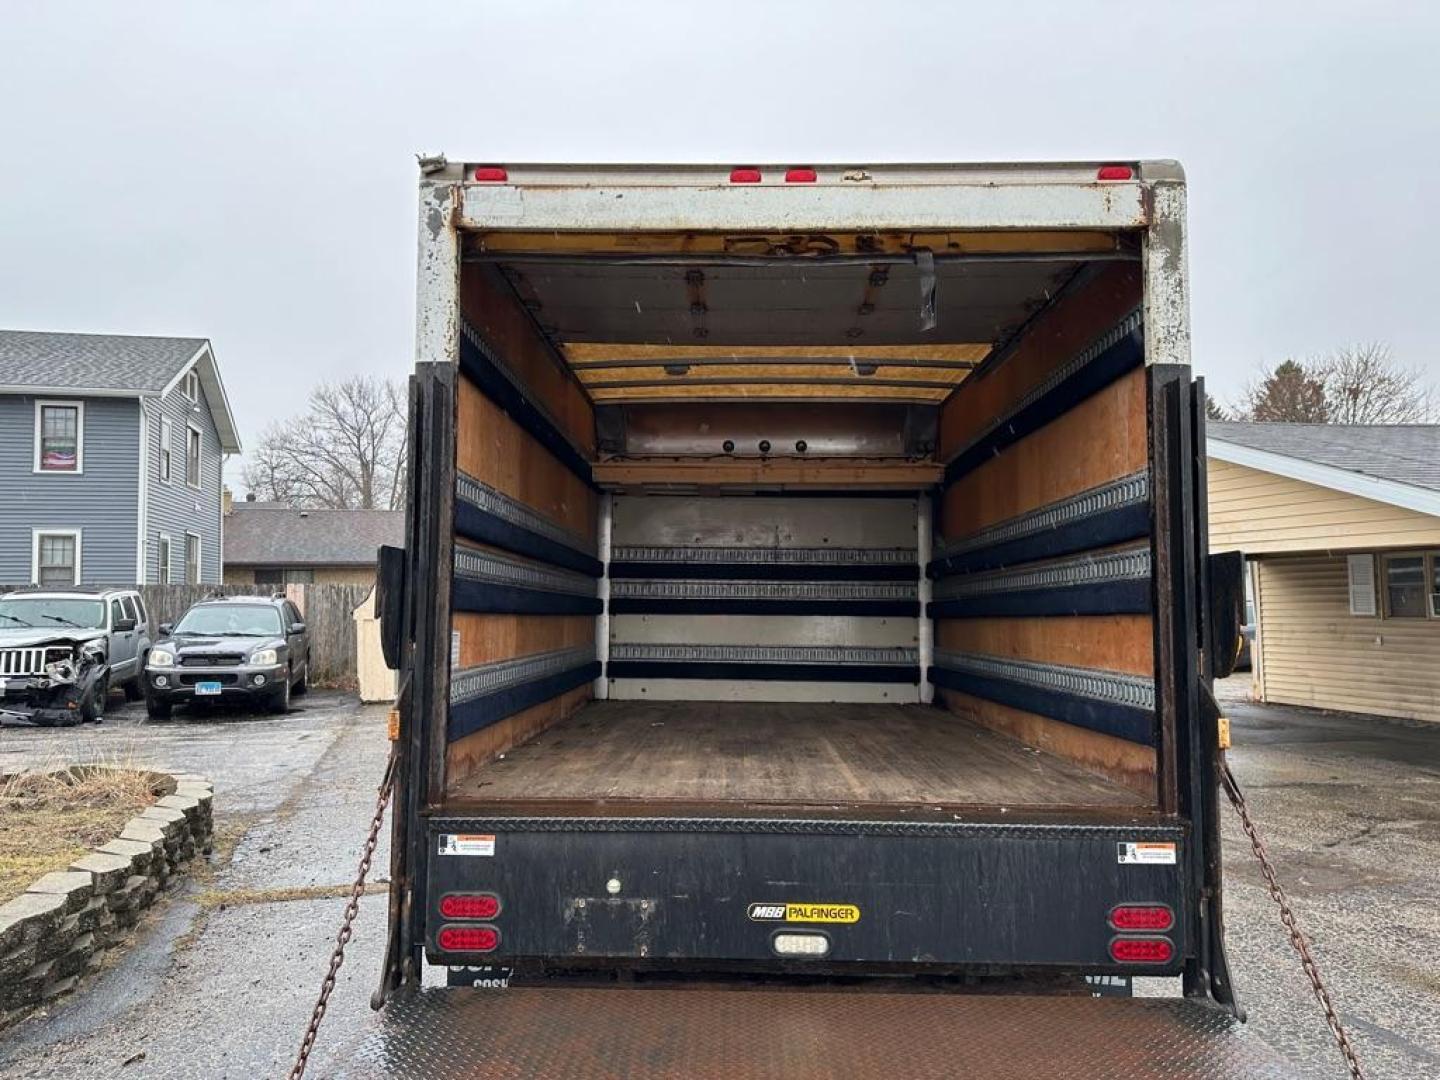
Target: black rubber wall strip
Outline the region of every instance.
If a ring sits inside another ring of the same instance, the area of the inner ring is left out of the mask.
[[[491,725],[509,716],[592,681],[601,674],[601,664],[597,661],[524,684],[451,705],[447,723],[447,741],[452,742]]]
[[[1144,352],[1143,330],[1137,328],[1103,351],[1093,360],[1018,412],[1002,420],[946,466],[943,482],[947,487],[998,453],[1048,424],[1143,362]]]
[[[1156,715],[1147,710],[1039,688],[1013,681],[988,677],[932,666],[928,672],[929,681],[937,686],[965,693],[978,698],[1026,711],[1148,746],[1156,745]]]
[[[611,596],[608,608],[612,614],[766,615],[835,615],[919,617],[920,603],[914,600],[841,600],[829,601],[742,599],[636,598]]]
[[[455,530],[467,538],[554,565],[571,569],[595,578],[603,576],[603,565],[599,560],[584,552],[506,520],[457,497],[455,504]]]
[[[661,580],[677,579],[694,580],[784,581],[917,581],[919,576],[918,564],[840,565],[719,563],[699,565],[693,564],[653,562],[611,562],[610,578]]]
[[[460,337],[460,366],[462,373],[474,383],[486,397],[498,405],[570,471],[594,490],[599,490],[594,482],[590,464],[547,416],[522,394],[482,349],[462,333]]]
[[[920,677],[919,666],[819,664],[801,664],[685,661],[611,660],[606,667],[607,678],[648,678],[733,679],[886,683],[918,684]]]
[[[476,613],[565,614],[599,614],[603,610],[600,598],[527,589],[488,582],[479,582],[456,577],[454,581],[452,605],[455,610]]]
[[[1129,580],[990,594],[971,597],[935,600],[928,605],[927,614],[933,618],[967,618],[1005,616],[1061,616],[1107,614],[1145,614],[1152,610],[1150,579]]]
[[[1150,508],[1147,502],[1120,507],[1046,531],[932,561],[928,569],[932,579],[1004,567],[1077,553],[1146,536],[1150,533]]]

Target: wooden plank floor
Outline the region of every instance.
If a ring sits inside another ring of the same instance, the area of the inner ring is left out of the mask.
[[[921,705],[857,704],[605,701],[592,704],[476,771],[452,796],[477,801],[642,799],[684,802],[855,803],[1035,806],[1136,806],[1141,800],[1133,792],[1064,760],[986,730],[941,709]]]

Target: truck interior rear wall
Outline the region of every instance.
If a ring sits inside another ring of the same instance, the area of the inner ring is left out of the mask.
[[[453,404],[453,531],[449,533],[449,706],[430,772],[430,804],[456,814],[609,803],[735,807],[911,806],[1160,807],[1173,755],[1157,722],[1150,375],[1144,365],[1140,267],[1122,236],[1106,251],[1048,253],[1044,236],[1007,258],[937,262],[929,288],[914,264],[779,256],[765,260],[609,260],[570,249],[552,259],[468,257],[461,267],[461,334]]]

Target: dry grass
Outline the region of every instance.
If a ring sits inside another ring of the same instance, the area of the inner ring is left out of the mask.
[[[65,869],[72,861],[115,838],[130,817],[152,804],[161,792],[162,779],[147,771],[108,765],[88,765],[41,771],[30,771],[0,777],[0,904],[21,894],[35,879],[48,872]]]

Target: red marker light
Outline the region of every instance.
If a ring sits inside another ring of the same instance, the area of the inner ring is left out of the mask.
[[[464,927],[446,926],[440,930],[437,939],[440,950],[452,952],[491,952],[499,946],[499,931],[490,927]]]
[[[1107,165],[1100,167],[1097,171],[1097,179],[1101,181],[1123,181],[1132,179],[1133,171],[1131,167],[1126,165]]]
[[[501,911],[499,898],[491,894],[452,894],[443,897],[440,902],[440,914],[444,919],[487,920],[494,918]]]
[[[815,170],[811,168],[790,168],[785,174],[785,182],[790,183],[812,183],[817,181],[817,174]]]
[[[1174,950],[1171,942],[1167,938],[1116,938],[1111,941],[1109,948],[1112,959],[1119,963],[1134,964],[1166,964],[1172,959]]]
[[[482,167],[475,168],[473,175],[474,181],[485,182],[506,182],[508,178],[507,170],[502,167]]]
[[[731,170],[729,179],[731,183],[760,183],[762,179],[761,171],[757,168],[745,167],[738,167]]]
[[[1173,911],[1166,905],[1120,905],[1111,910],[1109,917],[1110,924],[1115,930],[1126,931],[1152,931],[1161,932],[1170,930],[1174,923]]]

